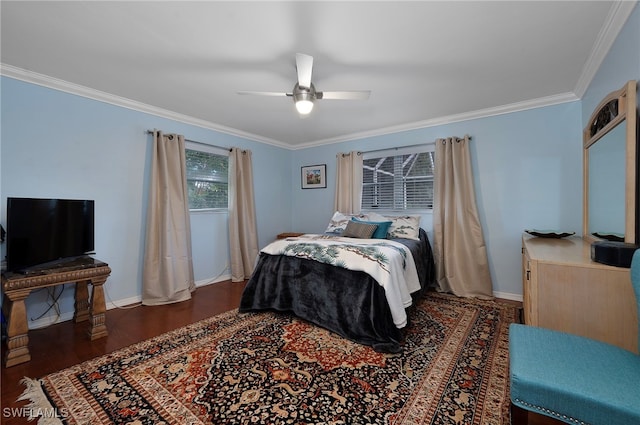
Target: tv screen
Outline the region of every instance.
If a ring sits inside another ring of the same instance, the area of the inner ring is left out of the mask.
[[[9,197],[7,201],[7,271],[21,271],[31,267],[58,260],[80,256],[93,251],[94,247],[94,200],[45,199]]]

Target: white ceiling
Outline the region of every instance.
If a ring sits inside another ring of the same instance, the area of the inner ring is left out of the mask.
[[[552,1],[505,1],[315,2],[303,1],[115,2],[3,1],[1,5],[1,74],[54,86],[189,122],[293,149],[496,113],[579,99],[636,2]],[[372,90],[371,99],[364,101],[320,100],[309,117],[298,117],[291,98],[242,96],[235,92],[245,90],[291,92],[296,80],[295,52],[314,56],[313,82],[318,90]]]

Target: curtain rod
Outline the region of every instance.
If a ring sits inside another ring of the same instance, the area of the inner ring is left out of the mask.
[[[407,148],[420,147],[430,145],[435,145],[436,141],[431,142],[418,144],[394,147],[378,149],[365,151],[358,151],[361,153],[369,153],[382,151],[395,150],[403,149]],[[466,135],[465,137],[468,137],[469,140],[473,140],[471,136]]]
[[[192,140],[184,138],[186,142],[188,142],[198,144],[205,146],[213,147],[226,150],[231,151],[232,149],[228,147],[224,147],[211,144]],[[155,131],[158,131],[156,130],[146,130],[147,135],[148,134],[154,134]]]

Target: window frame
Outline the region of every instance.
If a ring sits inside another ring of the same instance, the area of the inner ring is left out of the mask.
[[[388,157],[387,158],[399,157],[403,155],[433,152],[435,154],[435,142],[425,143],[425,144],[386,149],[374,150],[362,153],[363,157],[363,170],[362,168],[363,178],[361,188],[364,193],[364,187],[365,183],[364,178],[365,173],[364,162],[369,159]],[[433,205],[431,208],[426,207],[412,208],[398,208],[395,200],[393,207],[375,208],[363,206],[361,201],[361,210],[369,212],[381,211],[386,212],[402,212],[425,213],[429,213],[433,211]],[[396,197],[398,187],[403,193],[403,178],[394,178],[394,189],[393,196]],[[433,166],[434,174],[431,178],[435,178],[435,157]]]
[[[197,151],[209,154],[227,157],[227,161],[229,161],[230,153],[228,149],[219,148],[214,146],[204,144],[190,141],[185,141],[185,150]],[[227,192],[227,207],[205,208],[189,208],[189,213],[212,212],[228,212],[228,190]],[[227,188],[229,185],[229,177],[227,174]],[[186,158],[186,151],[185,153],[185,160]],[[188,175],[187,180],[188,182]]]

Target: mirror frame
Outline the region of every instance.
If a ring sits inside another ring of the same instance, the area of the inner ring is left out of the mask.
[[[589,200],[589,148],[619,124],[626,124],[625,161],[625,223],[624,242],[635,244],[636,240],[637,176],[637,152],[636,125],[637,115],[636,92],[636,80],[630,80],[619,90],[612,92],[603,99],[593,112],[583,133],[583,238],[590,243],[601,240],[589,233],[589,214],[588,210]]]

